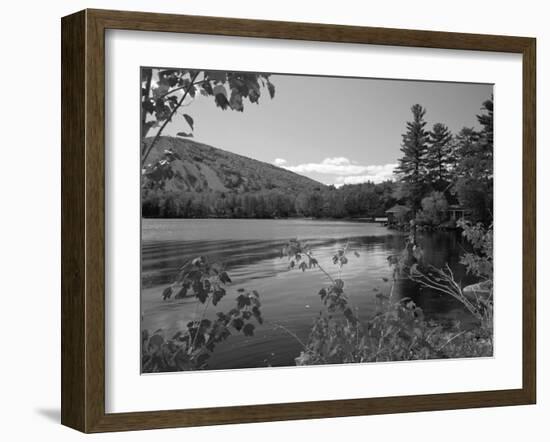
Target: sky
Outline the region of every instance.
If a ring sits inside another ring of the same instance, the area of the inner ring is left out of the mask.
[[[271,81],[277,89],[272,100],[264,89],[258,105],[245,101],[244,112],[224,111],[214,105],[213,97],[198,96],[185,107],[184,112],[192,116],[195,122],[194,139],[212,146],[282,167],[326,184],[340,185],[371,181],[378,182],[391,178],[398,159],[401,155],[400,148],[407,121],[411,120],[411,106],[417,103],[426,108],[426,120],[430,129],[437,121],[446,124],[454,134],[464,127],[479,127],[475,115],[480,113],[482,102],[490,97],[493,89],[492,85],[459,83],[290,75],[272,74]],[[164,135],[173,135],[181,131],[190,132],[182,116],[176,118],[165,128]]]

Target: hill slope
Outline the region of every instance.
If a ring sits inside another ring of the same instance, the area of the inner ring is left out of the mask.
[[[205,192],[212,191],[243,193],[270,190],[279,190],[286,193],[324,188],[323,184],[308,178],[270,164],[236,154],[191,140],[171,137],[161,137],[149,155],[147,163],[157,160],[165,150],[171,150],[180,158],[172,161],[172,169],[176,175],[165,184],[165,191]],[[146,142],[151,142],[153,138],[148,138]]]

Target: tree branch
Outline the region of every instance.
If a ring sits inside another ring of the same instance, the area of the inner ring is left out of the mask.
[[[188,94],[191,89],[195,85],[194,81],[195,81],[200,72],[197,72],[191,80],[191,84],[187,88],[184,93],[182,97],[177,104],[172,110],[168,118],[164,122],[155,136],[153,140],[145,152],[142,159],[142,168],[148,156],[152,149],[159,139],[162,132],[166,126],[171,120],[174,115],[183,103]]]

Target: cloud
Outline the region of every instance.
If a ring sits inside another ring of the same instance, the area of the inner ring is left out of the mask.
[[[369,181],[378,183],[392,178],[394,170],[398,164],[372,165],[361,165],[345,157],[326,158],[318,163],[307,163],[294,166],[287,166],[285,159],[283,163],[277,163],[280,159],[275,160],[275,164],[286,169],[299,174],[316,173],[330,175],[336,175],[335,181],[335,185],[352,184],[363,183]]]
[[[375,183],[379,183],[393,178],[394,169],[397,167],[397,164],[387,164],[385,165],[376,165],[366,166],[366,172],[360,175],[338,176],[336,179],[336,185],[351,184],[358,184],[370,181]]]
[[[342,165],[347,165],[352,164],[350,160],[344,157],[336,157],[332,158],[327,158],[323,160],[322,164],[329,165],[335,165],[337,166]]]
[[[339,175],[355,175],[365,173],[368,166],[363,166],[352,163],[348,158],[342,157],[334,157],[332,158],[325,158],[321,163],[307,163],[294,166],[285,166],[285,168],[296,173],[312,173],[312,172],[324,174]]]
[[[273,163],[275,165],[281,167],[283,166],[288,162],[284,159],[280,158],[276,158]]]

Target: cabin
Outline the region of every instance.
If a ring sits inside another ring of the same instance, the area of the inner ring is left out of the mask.
[[[387,216],[387,221],[389,225],[396,224],[401,224],[409,221],[411,217],[412,211],[409,207],[402,205],[396,204],[385,212]]]
[[[449,205],[446,211],[447,217],[447,219],[456,221],[465,217],[465,215],[469,214],[469,210],[461,206],[456,204],[451,204],[453,205]]]

